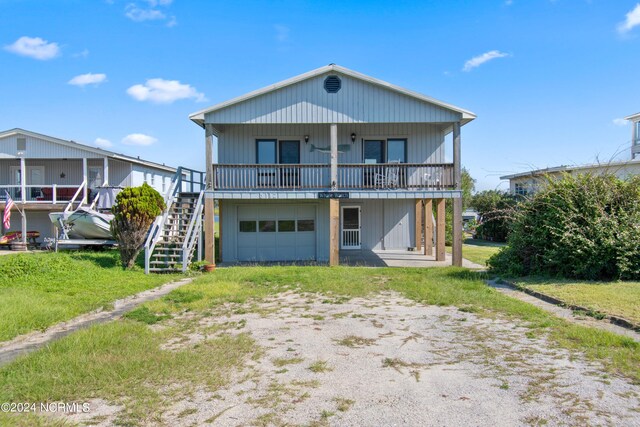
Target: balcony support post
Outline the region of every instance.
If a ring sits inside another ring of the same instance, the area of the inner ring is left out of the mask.
[[[103,160],[103,186],[105,186],[109,185],[109,160],[106,156]]]
[[[83,156],[82,160],[83,182],[84,183],[82,201],[84,204],[88,203],[88,171],[87,158]]]
[[[452,265],[462,267],[462,242],[463,238],[462,231],[462,198],[453,198],[452,233]],[[453,151],[454,173],[454,181],[455,189],[461,191],[461,148],[460,121],[453,124]]]
[[[337,167],[338,161],[338,137],[337,124],[331,124],[330,127],[330,162],[331,167],[330,171],[331,179],[331,189],[335,191],[338,186],[337,177],[338,179],[338,171]]]
[[[204,227],[205,241],[205,260],[210,264],[215,265],[215,247],[214,224],[215,219],[214,208],[214,199],[205,196],[205,205],[204,209],[205,217]],[[208,190],[213,190],[213,156],[212,152],[213,148],[213,129],[211,124],[205,124],[205,158],[206,166],[205,189]]]
[[[26,170],[26,161],[24,157],[20,157],[20,175],[21,197],[21,201],[23,204],[25,203],[27,198],[26,191],[26,179],[27,175]]]

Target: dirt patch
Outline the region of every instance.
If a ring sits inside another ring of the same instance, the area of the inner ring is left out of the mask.
[[[167,350],[192,345],[197,341],[220,334],[249,333],[263,349],[263,357],[250,361],[242,372],[237,372],[229,385],[214,392],[198,388],[179,400],[174,398],[157,420],[167,425],[431,425],[446,426],[479,425],[640,425],[640,387],[604,373],[599,365],[582,360],[578,355],[553,347],[543,338],[532,337],[527,328],[502,318],[487,318],[454,308],[421,305],[393,293],[383,293],[371,297],[337,301],[321,296],[288,292],[259,303],[227,304],[206,315],[185,314],[190,326],[186,340],[176,339],[167,344]],[[178,316],[166,322],[179,324],[182,319]],[[108,423],[109,419],[101,418],[98,423]]]

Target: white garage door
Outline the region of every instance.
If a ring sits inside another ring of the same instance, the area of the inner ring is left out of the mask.
[[[247,205],[238,207],[238,222],[237,226],[238,234],[237,257],[239,261],[303,261],[316,259],[316,205]]]

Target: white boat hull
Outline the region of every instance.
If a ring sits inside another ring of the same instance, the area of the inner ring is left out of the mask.
[[[58,227],[62,224],[65,228],[68,237],[74,239],[108,239],[112,240],[113,236],[110,229],[110,223],[114,215],[107,214],[103,214],[87,208],[82,207],[73,212],[51,213],[49,215],[51,222]]]

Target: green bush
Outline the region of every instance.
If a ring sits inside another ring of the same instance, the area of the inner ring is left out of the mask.
[[[501,242],[506,241],[508,236],[512,220],[512,216],[514,208],[517,202],[516,197],[506,192],[495,190],[490,190],[476,193],[471,201],[471,205],[478,213],[481,219],[475,228],[475,237],[479,239]]]
[[[114,216],[111,225],[111,231],[118,242],[122,263],[125,268],[132,268],[145,240],[149,228],[157,216],[161,214],[165,208],[164,198],[154,189],[145,183],[141,186],[125,188],[116,196],[116,202],[112,208]]]
[[[488,264],[495,271],[512,276],[535,275],[545,275],[588,280],[640,280],[640,176],[625,181],[612,176],[579,175],[573,176],[567,174],[560,180],[548,179],[542,191],[519,204],[515,212],[507,247],[489,259]]]

